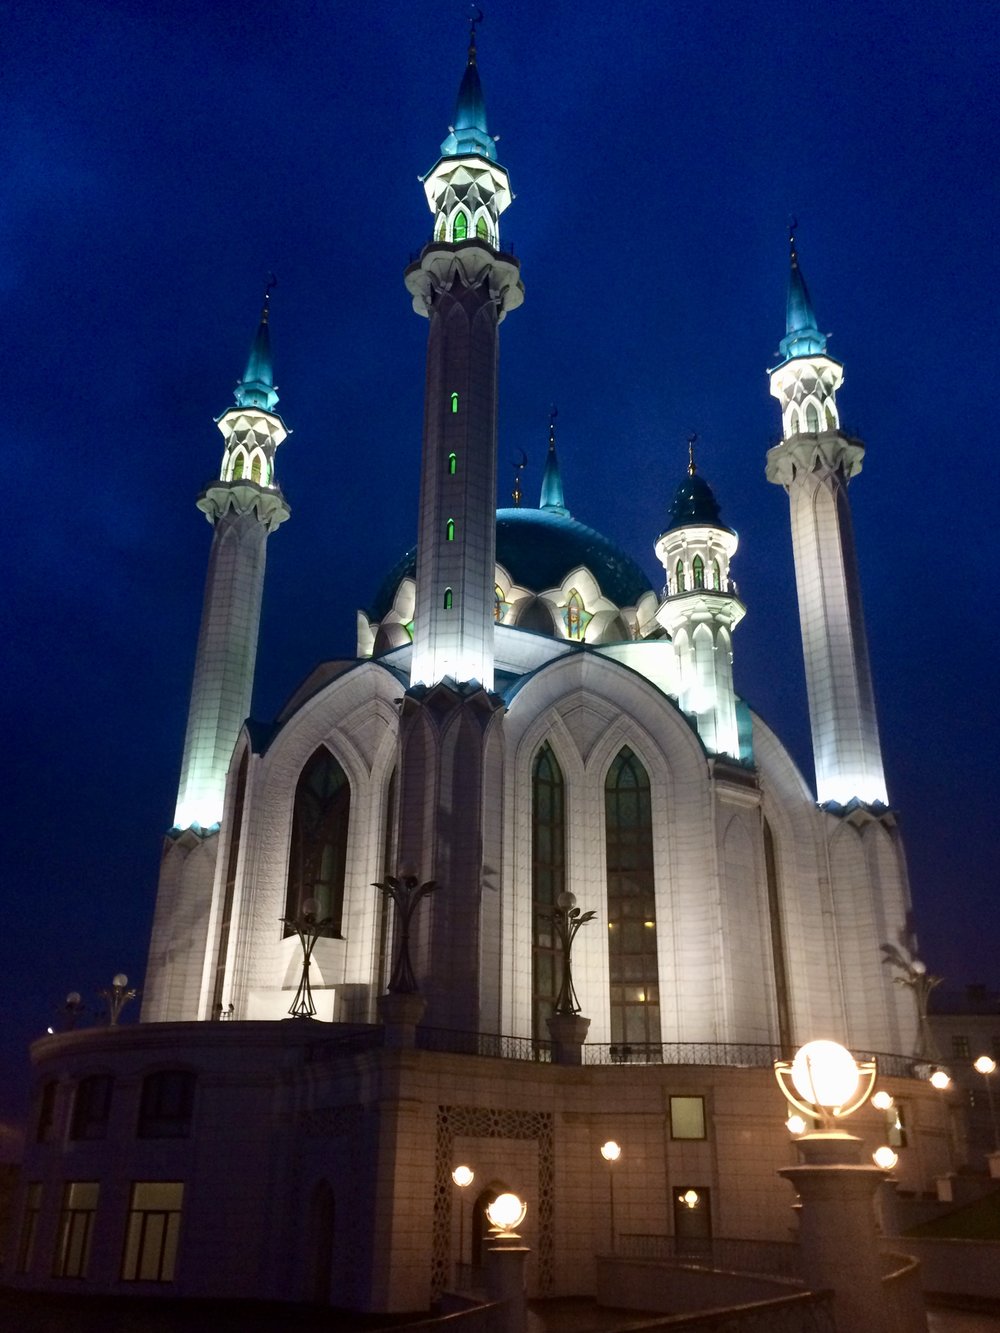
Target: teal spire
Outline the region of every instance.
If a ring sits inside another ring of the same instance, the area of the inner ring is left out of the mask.
[[[456,105],[455,120],[441,146],[442,157],[477,155],[496,161],[495,140],[488,134],[484,96],[478,71],[475,32],[476,24],[482,21],[482,13],[478,10],[478,17],[470,19],[470,33],[466,68],[460,86]]]
[[[563,488],[555,443],[555,422],[557,415],[557,410],[554,406],[550,414],[548,451],[542,481],[539,508],[553,514],[568,517],[569,511],[565,504]]]
[[[254,407],[271,411],[278,401],[278,395],[274,385],[269,333],[269,308],[270,290],[277,284],[272,275],[265,291],[259,325],[251,349],[243,378],[238,382],[234,394],[237,405],[241,407]]]
[[[789,229],[790,261],[790,273],[786,309],[786,335],[779,344],[780,355],[786,360],[794,357],[826,353],[827,337],[819,331],[807,287],[799,266],[795,240],[796,223],[792,222]]]

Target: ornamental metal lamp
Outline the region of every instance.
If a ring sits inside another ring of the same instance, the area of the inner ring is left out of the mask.
[[[1000,1130],[998,1126],[991,1079],[997,1068],[997,1062],[989,1056],[984,1054],[976,1059],[973,1066],[975,1070],[983,1076],[986,1086],[989,1111],[993,1132],[993,1153],[1000,1153]]]
[[[138,995],[138,988],[129,988],[127,975],[120,973],[115,975],[110,986],[101,990],[99,994],[108,1003],[109,1021],[109,1026],[117,1026],[122,1012],[126,1005]]]
[[[835,1042],[827,1040],[817,1040],[804,1044],[791,1061],[775,1061],[775,1074],[786,1098],[799,1112],[816,1126],[812,1133],[848,1136],[838,1128],[838,1123],[855,1112],[867,1101],[873,1090],[876,1074],[875,1060],[857,1062],[847,1049]]]
[[[296,1018],[313,1018],[317,1011],[312,992],[310,977],[311,958],[316,942],[320,935],[328,932],[335,922],[329,915],[318,919],[319,904],[315,898],[310,897],[302,901],[298,915],[282,917],[281,922],[297,934],[302,951],[302,967],[299,985],[287,1014]]]
[[[564,891],[557,897],[557,904],[551,915],[551,920],[560,943],[562,967],[561,983],[554,1005],[554,1014],[562,1016],[573,1016],[579,1013],[581,1008],[573,985],[571,967],[571,949],[579,928],[596,917],[594,911],[583,912],[576,905],[577,899],[570,891]]]
[[[460,1210],[460,1232],[459,1265],[464,1265],[464,1211],[465,1191],[475,1178],[475,1172],[466,1165],[459,1165],[451,1173],[453,1182],[459,1188]]]
[[[601,1155],[608,1164],[609,1194],[609,1217],[612,1255],[616,1250],[615,1203],[614,1188],[614,1165],[619,1160],[621,1153],[621,1148],[618,1142],[614,1140],[607,1140],[600,1148]]]
[[[503,1192],[486,1207],[486,1215],[491,1227],[491,1236],[499,1241],[512,1242],[520,1239],[516,1229],[523,1223],[527,1210],[527,1205],[514,1192]]]
[[[387,876],[383,882],[373,882],[372,886],[392,901],[396,909],[398,948],[387,989],[390,994],[417,994],[418,988],[409,953],[410,927],[416,908],[420,901],[438,888],[436,881],[430,880],[420,884],[416,875],[408,874],[401,877]]]

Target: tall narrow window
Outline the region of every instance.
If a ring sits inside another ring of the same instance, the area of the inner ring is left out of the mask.
[[[703,558],[699,555],[695,555],[692,563],[693,581],[694,588],[704,588],[705,584],[705,568]]]
[[[448,475],[455,475],[457,471],[457,457],[456,453],[452,452],[448,454]]]
[[[642,765],[630,749],[624,746],[610,767],[605,786],[611,1040],[616,1046],[627,1046],[637,1055],[650,1044],[659,1045],[661,1039],[656,932],[651,803],[649,779]]]
[[[261,456],[255,453],[251,465],[251,480],[259,485],[261,481]]]
[[[445,589],[443,601],[443,609],[450,610],[453,608],[453,589],[449,587]]]
[[[24,1209],[16,1263],[16,1273],[25,1274],[30,1272],[33,1261],[38,1218],[41,1209],[42,1191],[42,1182],[31,1182],[26,1186]]]
[[[581,596],[576,590],[572,590],[567,600],[566,609],[566,623],[567,635],[570,639],[577,640],[582,639],[585,626],[584,615],[585,608]]]
[[[129,1281],[169,1282],[174,1279],[176,1264],[184,1186],[182,1182],[148,1181],[133,1183],[127,1225],[125,1247],[122,1266],[122,1280]]]
[[[489,235],[488,225],[485,217],[481,215],[478,219],[476,225],[476,234],[479,239],[488,239]]]
[[[806,430],[810,433],[817,433],[820,428],[819,414],[814,403],[809,401],[806,406],[806,410],[805,414],[806,420]]]
[[[721,591],[722,586],[721,575],[721,568],[718,560],[713,560],[712,565],[712,586],[714,590]]]
[[[224,892],[216,956],[211,1018],[219,1018],[223,1011],[225,977],[237,872],[248,766],[248,751],[245,751],[240,763],[234,796],[233,813],[229,837]]]
[[[457,414],[459,410],[459,395],[457,391],[453,391],[450,395],[450,404],[452,414]]]
[[[468,235],[468,219],[466,214],[463,210],[459,210],[455,216],[453,226],[453,240],[456,242],[465,240]]]
[[[317,901],[317,919],[332,918],[326,934],[340,938],[342,919],[350,809],[350,786],[344,770],[330,751],[322,745],[308,761],[299,779],[295,793],[285,915],[293,917],[299,914],[302,903],[311,898]]]
[[[446,221],[443,215],[439,221],[434,238],[441,243],[446,239]]]
[[[76,1088],[69,1137],[73,1140],[102,1140],[106,1135],[110,1110],[113,1079],[109,1074],[96,1074],[81,1079]]]
[[[455,520],[448,518],[446,525],[446,540],[451,543],[455,538]]]
[[[390,900],[387,894],[380,893],[378,939],[379,943],[378,952],[377,992],[380,996],[386,989],[389,972],[391,929]],[[383,834],[383,844],[382,867],[383,877],[391,872],[394,864],[395,820],[397,784],[396,770],[393,770],[388,787]]]
[[[143,1080],[137,1134],[141,1139],[166,1138],[185,1138],[189,1136],[193,1117],[196,1076],[192,1071],[180,1069],[165,1069],[148,1074]]]
[[[678,560],[675,569],[675,576],[676,592],[681,593],[685,591],[685,573],[682,561]]]
[[[234,462],[232,475],[234,480],[242,479],[244,472],[246,456],[242,450],[237,452]]]
[[[559,948],[551,920],[551,913],[565,887],[565,845],[566,839],[564,779],[550,745],[544,744],[536,757],[532,772],[532,962],[533,1036],[537,1039],[548,1039],[547,1019],[552,1015],[558,988],[558,970]]]
[[[86,1276],[90,1254],[93,1223],[98,1201],[99,1187],[98,1182],[67,1182],[64,1187],[63,1201],[53,1268],[53,1277],[82,1279]]]
[[[765,817],[763,821],[763,833],[772,959],[775,981],[778,1034],[783,1056],[789,1058],[793,1055],[787,970],[777,871],[777,862],[774,839],[770,824]]]

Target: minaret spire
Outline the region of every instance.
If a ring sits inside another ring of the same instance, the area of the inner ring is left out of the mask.
[[[269,299],[273,281],[269,281],[245,373],[233,392],[236,404],[216,420],[226,442],[218,476],[196,501],[214,529],[174,827],[211,829],[221,819],[227,769],[239,731],[250,709],[264,573],[266,536],[289,516],[289,508],[274,478],[275,453],[289,431],[280,417],[272,411],[279,398],[274,384],[269,335]]]
[[[767,455],[767,478],[786,489],[790,502],[794,556],[815,765],[817,797],[820,804],[885,804],[887,799],[847,488],[849,480],[861,471],[865,445],[842,432],[835,393],[843,381],[843,367],[826,354],[827,336],[820,332],[798,258],[794,225],[790,232],[790,271],[786,313],[786,335],[779,344],[783,361],[770,372],[770,392],[782,405],[783,440]]]
[[[558,412],[554,406],[550,412],[548,448],[541,487],[539,506],[542,510],[562,516],[569,516],[569,511],[565,504],[563,487],[556,449],[556,435],[555,424]]]

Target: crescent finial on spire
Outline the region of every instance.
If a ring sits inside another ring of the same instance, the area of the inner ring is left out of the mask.
[[[694,476],[696,472],[696,467],[694,453],[694,446],[698,439],[697,432],[692,432],[689,436],[687,441],[688,445],[689,458],[687,471],[689,476]]]
[[[790,255],[790,260],[792,267],[797,267],[798,263],[795,233],[798,226],[797,218],[794,215],[790,217],[788,227]]]
[[[470,33],[469,37],[468,64],[476,65],[476,27],[484,21],[484,14],[481,8],[476,4],[470,4],[469,8],[470,12],[469,17]]]
[[[261,318],[261,322],[265,324],[269,322],[269,307],[270,293],[277,285],[277,279],[273,271],[268,273],[263,298]]]

